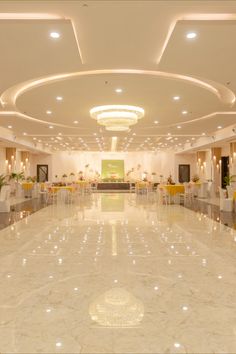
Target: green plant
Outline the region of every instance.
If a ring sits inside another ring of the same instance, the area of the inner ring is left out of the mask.
[[[0,191],[1,189],[4,185],[7,185],[7,179],[6,181],[7,176],[2,174],[0,176]]]
[[[24,178],[24,173],[22,172],[18,173],[12,172],[9,177],[9,180],[14,180],[18,182],[22,180],[24,180],[25,176]]]
[[[225,185],[228,186],[233,182],[236,182],[236,175],[231,175],[233,176],[225,176],[224,179]]]

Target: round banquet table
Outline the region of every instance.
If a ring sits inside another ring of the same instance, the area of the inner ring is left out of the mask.
[[[177,194],[183,194],[185,190],[184,187],[184,185],[178,184],[174,185],[164,185],[164,187],[167,191],[169,194],[169,195],[173,196]]]
[[[75,191],[74,190],[74,187],[72,186],[54,186],[50,187],[50,188],[54,194],[55,193],[56,193],[61,190],[67,190],[71,192]]]
[[[33,197],[32,196],[32,192],[34,185],[34,183],[30,182],[24,182],[20,185],[22,185],[22,190],[23,188],[25,198]]]

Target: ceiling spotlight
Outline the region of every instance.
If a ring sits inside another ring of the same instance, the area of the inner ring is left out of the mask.
[[[193,39],[197,37],[197,34],[194,32],[191,32],[187,33],[186,37],[189,39]]]
[[[10,125],[7,126],[9,127],[7,128],[12,129],[12,126]]]
[[[53,126],[51,125],[50,124],[49,129],[53,129]]]
[[[156,120],[155,119],[154,124],[158,124],[160,122]]]
[[[51,110],[47,110],[46,113],[46,114],[51,115],[52,113],[52,111]]]
[[[118,88],[114,91],[117,93],[122,93],[124,91],[120,88]]]
[[[183,110],[182,113],[184,115],[186,115],[188,112],[189,111]]]
[[[78,124],[78,121],[76,120],[72,123],[77,124]]]
[[[181,126],[177,126],[178,129],[181,129]]]
[[[25,132],[23,132],[23,135],[26,136],[28,134]]]
[[[203,136],[205,136],[207,134],[203,132],[202,135]]]
[[[218,126],[217,129],[222,129],[222,126]]]
[[[175,96],[172,98],[176,101],[180,100],[180,97],[179,96]]]
[[[56,32],[51,32],[50,35],[51,38],[56,39],[60,38],[60,33]]]
[[[63,97],[61,96],[57,96],[56,99],[58,101],[62,101],[63,99]]]

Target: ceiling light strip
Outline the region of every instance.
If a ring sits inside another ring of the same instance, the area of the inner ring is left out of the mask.
[[[217,96],[222,102],[228,105],[232,105],[235,101],[235,94],[227,87],[219,83],[211,81],[204,81],[197,78],[179,74],[159,71],[155,71],[134,69],[108,69],[106,70],[100,70],[82,71],[69,73],[65,73],[56,75],[48,76],[28,81],[15,85],[4,91],[0,98],[0,101],[3,107],[8,105],[14,107],[18,97],[29,90],[38,87],[54,82],[61,81],[75,77],[96,75],[113,74],[123,74],[144,75],[158,77],[163,77],[169,79],[184,81],[202,88],[207,90],[211,92]]]

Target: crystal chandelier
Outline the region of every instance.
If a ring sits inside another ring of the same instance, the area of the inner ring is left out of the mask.
[[[142,108],[136,106],[124,105],[106,105],[104,106],[99,106],[95,107],[90,110],[90,116],[94,119],[96,119],[99,124],[103,126],[109,131],[128,131],[129,127],[137,123],[137,121],[143,117],[145,112]]]

